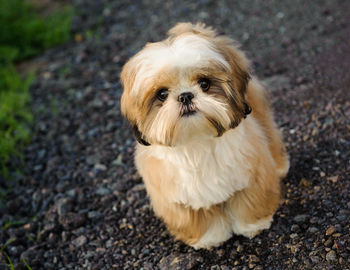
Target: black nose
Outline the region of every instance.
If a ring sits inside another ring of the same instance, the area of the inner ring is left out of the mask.
[[[184,105],[188,105],[192,102],[191,101],[194,97],[194,95],[190,92],[187,92],[180,94],[178,98],[178,101],[182,103]]]

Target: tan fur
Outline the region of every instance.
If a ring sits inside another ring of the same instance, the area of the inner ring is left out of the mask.
[[[205,248],[219,244],[227,239],[233,232],[250,237],[269,227],[273,216],[280,202],[280,181],[288,172],[289,162],[280,132],[275,124],[265,91],[256,78],[249,75],[249,62],[236,43],[227,37],[218,35],[215,30],[200,24],[181,23],[169,30],[167,39],[161,42],[148,44],[124,66],[121,77],[124,88],[121,104],[122,112],[137,130],[138,135],[151,146],[137,144],[135,158],[136,166],[144,180],[155,214],[161,218],[175,237],[196,248]],[[169,66],[165,60],[162,66],[152,66],[152,62],[158,50],[170,47],[177,42],[193,36],[201,38],[195,41],[210,46],[204,57],[212,57],[205,66],[179,66],[179,63],[188,64],[169,57]],[[198,110],[198,115],[183,119],[176,97],[184,91],[191,91],[195,96],[192,106]],[[198,85],[198,80],[203,77],[210,78],[211,87],[207,93],[203,93]],[[163,88],[168,89],[169,96],[164,102],[156,99],[156,92]],[[247,116],[246,105],[252,107],[252,113]],[[174,60],[177,65],[172,66]]]
[[[281,179],[285,177],[288,171],[289,165],[289,159],[283,142],[281,133],[278,129],[274,121],[272,111],[270,110],[270,106],[269,102],[267,98],[267,94],[260,83],[255,79],[250,82],[248,86],[247,97],[247,101],[253,109],[252,116],[258,120],[260,124],[264,129],[264,131],[268,139],[270,151],[275,161],[279,175]]]
[[[153,209],[157,216],[161,217],[166,224],[171,233],[178,239],[181,240],[190,245],[194,244],[198,241],[208,228],[213,219],[223,215],[223,205],[214,205],[208,209],[200,209],[197,211],[183,205],[169,202],[169,198],[176,187],[172,178],[168,173],[161,161],[150,157],[138,164],[139,170],[143,172],[143,177],[148,194],[153,199],[151,201]],[[147,164],[147,168],[143,167]]]

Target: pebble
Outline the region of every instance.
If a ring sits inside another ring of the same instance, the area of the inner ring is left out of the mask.
[[[332,226],[330,227],[326,230],[326,235],[329,236],[336,232],[336,228]]]
[[[248,255],[249,257],[249,261],[255,263],[261,262],[260,261],[260,259],[255,255]]]
[[[203,263],[203,259],[201,256],[197,255],[192,255],[188,253],[184,254],[174,253],[162,258],[159,264],[158,265],[159,269],[164,270],[186,270],[197,269],[198,265],[199,267],[202,261]]]
[[[73,245],[76,247],[80,247],[86,244],[87,242],[87,238],[83,235],[80,236],[72,241]]]
[[[299,225],[295,224],[293,224],[291,228],[292,233],[293,232],[296,232],[300,230],[300,229]]]
[[[59,223],[65,227],[67,229],[74,229],[85,224],[86,220],[85,216],[81,214],[73,213],[72,212],[60,216],[59,219]]]
[[[325,241],[324,246],[327,247],[331,247],[333,244],[333,240],[331,239],[327,239],[329,240]]]
[[[103,214],[98,211],[92,211],[88,212],[88,218],[93,219],[99,219],[103,217]]]
[[[99,187],[96,191],[95,193],[98,195],[103,196],[107,195],[111,193],[111,190],[107,188],[103,187]]]
[[[319,231],[319,229],[315,227],[309,227],[308,230],[310,233],[315,233]]]
[[[106,171],[107,169],[107,167],[103,164],[95,164],[94,167],[95,170]]]
[[[320,259],[318,256],[311,256],[310,258],[312,262],[312,263],[317,264],[319,263]]]
[[[303,214],[295,216],[293,220],[298,223],[304,223],[309,217],[310,216],[306,214]]]
[[[62,198],[58,200],[56,204],[57,210],[58,215],[60,216],[67,213],[67,212],[71,211],[72,208],[71,201],[69,198]]]
[[[326,254],[326,260],[329,261],[336,261],[337,259],[336,252],[332,250],[330,251]]]
[[[290,235],[290,238],[293,239],[298,238],[298,234],[296,233],[294,233]]]

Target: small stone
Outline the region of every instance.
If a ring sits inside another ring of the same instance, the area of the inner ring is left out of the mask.
[[[312,263],[317,264],[319,263],[320,259],[318,256],[311,256],[310,258],[312,262]]]
[[[258,263],[260,260],[256,255],[249,255],[249,262]]]
[[[72,206],[71,201],[69,198],[62,198],[58,200],[56,205],[57,209],[57,212],[59,216],[60,216],[67,213],[67,212],[71,211]]]
[[[107,188],[103,187],[99,187],[96,191],[95,193],[98,195],[103,196],[107,195],[111,193],[111,190]]]
[[[293,232],[295,232],[299,231],[300,228],[299,225],[295,224],[293,224],[291,228],[292,233]]]
[[[198,255],[194,255],[186,253],[187,254],[174,253],[176,254],[171,254],[165,257],[163,257],[158,265],[159,269],[164,270],[186,270],[197,269],[203,261],[202,257]]]
[[[76,190],[74,189],[70,189],[72,190],[69,190],[65,193],[70,197],[75,197],[76,193]]]
[[[88,212],[88,218],[91,219],[99,219],[103,217],[103,214],[97,211],[92,211]]]
[[[51,232],[55,229],[55,224],[53,223],[48,223],[50,224],[45,224],[45,225],[41,231],[41,233],[40,231],[41,236],[44,236]]]
[[[87,238],[83,235],[80,236],[72,241],[73,245],[76,247],[80,247],[86,244],[87,242]]]
[[[143,269],[146,270],[153,270],[154,269],[154,265],[153,264],[149,262],[145,262],[143,265]]]
[[[74,229],[79,227],[85,224],[86,220],[87,219],[83,216],[85,215],[74,213],[68,213],[59,217],[59,223],[65,227],[67,229]]]
[[[238,253],[239,251],[239,253],[243,251],[243,246],[242,245],[238,245],[237,249],[236,249]]]
[[[105,171],[107,170],[107,168],[104,164],[100,164],[98,163],[94,165],[94,169],[96,170]]]
[[[335,217],[337,218],[337,220],[341,222],[346,220],[348,218],[344,215],[339,215]]]
[[[87,259],[94,256],[95,254],[95,252],[93,251],[88,251],[84,256],[85,259]]]
[[[309,229],[308,227],[308,232],[313,233],[317,233],[315,232],[319,231],[319,229],[315,227],[310,227]]]
[[[222,249],[221,249],[217,251],[217,255],[221,257],[224,255],[225,251]]]
[[[294,233],[290,235],[290,238],[293,239],[298,238],[298,234],[296,233]]]
[[[319,219],[317,217],[313,217],[310,219],[310,223],[313,224],[314,224],[318,223]]]
[[[329,236],[336,232],[336,228],[333,226],[329,227],[326,231],[326,235]]]
[[[332,250],[330,251],[326,254],[326,260],[329,261],[333,261],[337,260],[337,257],[335,251]]]
[[[113,246],[114,245],[114,241],[112,240],[108,240],[106,243],[106,248],[109,248]],[[134,253],[133,255],[135,255]]]
[[[295,216],[293,220],[298,223],[302,223],[306,221],[309,217],[310,216],[306,214],[303,214]]]
[[[333,243],[334,242],[330,239],[328,239],[324,244],[325,247],[331,247]]]
[[[328,180],[332,182],[333,183],[337,183],[338,181],[339,176],[338,175],[334,176],[328,177]]]
[[[112,163],[112,165],[119,166],[124,166],[124,164],[122,160],[123,159],[123,155],[121,154],[120,153],[117,157],[117,159],[115,159]]]
[[[289,89],[290,87],[290,78],[286,76],[280,75],[276,75],[267,78],[263,80],[263,83],[266,84],[271,92],[279,91],[285,89]]]
[[[145,248],[143,248],[141,252],[143,253],[141,254],[148,255],[149,253],[149,249]]]

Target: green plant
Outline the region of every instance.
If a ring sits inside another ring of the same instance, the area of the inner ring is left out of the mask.
[[[26,266],[28,270],[32,270],[30,266],[28,264],[24,258],[22,260],[25,265]]]
[[[13,270],[14,270],[14,267],[12,262],[9,256],[6,254],[6,256],[10,265],[10,269]]]
[[[10,239],[6,241],[6,243],[1,246],[0,251],[0,252],[4,252],[4,251],[8,245],[9,245],[17,239],[15,238],[10,238]]]
[[[33,73],[24,78],[16,71],[14,63],[36,55],[46,49],[67,41],[70,36],[70,31],[72,12],[72,8],[66,8],[50,13],[47,17],[40,16],[38,7],[34,6],[30,1],[16,0],[0,0],[0,176],[9,177],[8,166],[8,162],[13,155],[21,157],[21,148],[30,141],[30,124],[33,120],[33,116],[29,108],[30,97],[29,88],[34,78]]]
[[[28,1],[18,0],[0,0],[0,54],[3,61],[18,61],[38,54],[46,49],[62,43],[68,40],[70,36],[70,32],[72,9],[68,8],[53,12],[49,16],[43,17],[39,15],[38,8]]]
[[[10,264],[6,266],[9,266],[11,270],[15,270],[14,266],[11,259],[10,258],[6,253],[4,253],[7,258],[7,259],[9,263]],[[24,264],[28,270],[32,270],[32,269],[28,264],[24,258],[22,260]]]
[[[33,79],[33,75],[29,75],[26,79],[23,80],[12,65],[8,64],[6,67],[0,68],[0,146],[0,174],[7,176],[8,172],[6,165],[11,155],[20,155],[20,150],[24,144],[28,143],[30,136],[30,131],[29,124],[32,122],[33,118],[28,106],[30,100],[29,87]]]

